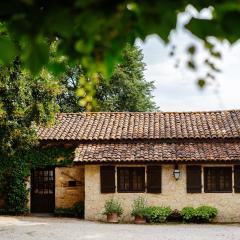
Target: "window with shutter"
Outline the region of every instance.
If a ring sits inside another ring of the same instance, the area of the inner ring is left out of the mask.
[[[232,167],[205,167],[204,170],[204,192],[211,193],[211,192],[216,193],[221,192],[232,192]]]
[[[113,166],[102,166],[100,167],[101,189],[101,193],[114,193],[115,191],[115,167]]]
[[[236,193],[240,193],[240,165],[235,165],[234,168],[234,185],[235,191]]]
[[[144,192],[145,190],[145,168],[143,167],[118,167],[117,170],[118,188],[118,192]]]
[[[195,165],[189,165],[191,166],[187,166],[187,193],[201,193],[202,184],[201,183],[201,166]]]
[[[148,166],[147,169],[147,192],[150,193],[161,193],[161,183],[162,181],[161,166]]]

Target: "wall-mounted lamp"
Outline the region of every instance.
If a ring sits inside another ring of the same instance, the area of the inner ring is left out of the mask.
[[[173,170],[173,175],[176,181],[177,180],[180,178],[180,170],[178,169],[178,165],[175,165],[174,172]]]

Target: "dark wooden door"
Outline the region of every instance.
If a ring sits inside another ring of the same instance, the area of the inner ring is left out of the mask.
[[[45,168],[43,169],[38,169],[32,170],[31,183],[31,212],[39,213],[52,212],[54,211],[55,205],[55,172],[54,168]]]

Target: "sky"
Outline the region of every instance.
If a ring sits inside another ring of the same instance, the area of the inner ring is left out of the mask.
[[[197,84],[197,79],[206,73],[207,70],[203,63],[204,59],[208,56],[206,51],[204,50],[203,43],[183,28],[183,24],[189,19],[189,14],[184,14],[180,15],[177,26],[177,29],[170,34],[170,44],[166,45],[163,42],[158,36],[154,35],[149,36],[144,42],[137,40],[136,45],[140,47],[144,55],[144,61],[146,64],[145,77],[147,81],[153,81],[156,88],[153,92],[155,101],[162,111],[205,111],[231,109],[240,109],[240,41],[231,46],[226,40],[221,43],[217,42],[216,47],[222,54],[221,60],[216,61],[216,65],[222,70],[217,74],[215,80],[208,81],[206,86],[201,90]],[[193,43],[197,46],[197,50],[195,58],[199,69],[195,72],[186,67],[186,62],[189,58],[186,52],[187,47]],[[176,45],[175,55],[170,58],[169,53],[172,45]],[[209,10],[200,13],[200,17],[209,18]],[[199,14],[190,9],[192,15]],[[178,68],[174,67],[178,62]],[[212,42],[216,42],[213,38]]]

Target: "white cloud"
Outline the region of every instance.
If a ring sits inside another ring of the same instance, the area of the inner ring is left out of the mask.
[[[144,43],[137,41],[137,44],[142,48],[144,56],[144,60],[147,65],[145,73],[145,76],[148,81],[155,81],[156,90],[154,92],[155,100],[162,111],[201,111],[208,110],[231,109],[240,109],[240,95],[239,91],[240,87],[240,42],[231,47],[227,44],[218,44],[218,48],[222,51],[223,57],[219,64],[222,71],[214,82],[208,85],[204,90],[200,90],[196,83],[197,77],[207,70],[201,64],[207,56],[202,45],[202,43],[185,31],[179,29],[174,33],[171,34],[172,42],[176,43],[177,47],[176,56],[172,58],[168,56],[170,48],[169,46],[165,46],[161,40],[155,36],[148,37]],[[198,72],[192,72],[187,68],[185,66],[186,56],[186,48],[191,43],[195,43],[198,49],[197,58],[197,63],[201,66]],[[175,62],[179,57],[180,63],[179,68],[174,68]]]

